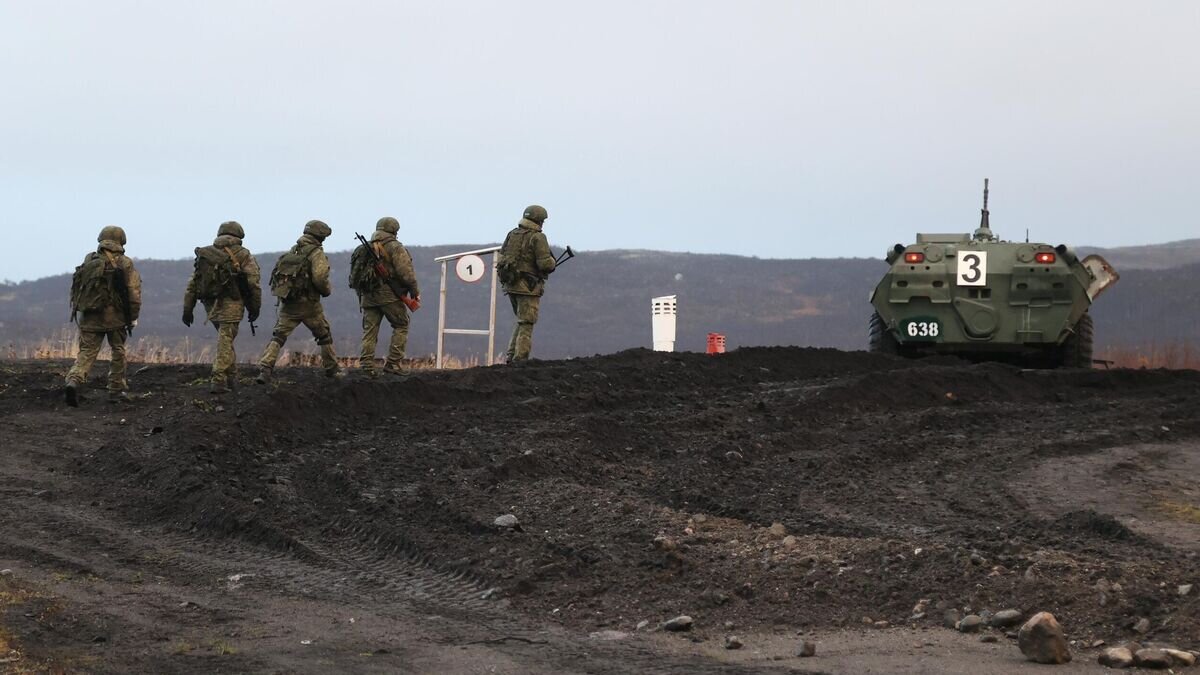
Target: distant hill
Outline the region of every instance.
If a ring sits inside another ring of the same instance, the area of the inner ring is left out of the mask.
[[[630,250],[583,252],[552,277],[535,336],[535,355],[546,358],[589,355],[651,344],[650,301],[654,295],[679,295],[679,350],[703,350],[708,331],[726,333],[730,347],[779,344],[864,348],[869,293],[886,268],[882,260],[858,259],[771,260],[746,257]],[[1127,268],[1119,266],[1123,279],[1094,306],[1098,345],[1132,347],[1175,341],[1200,342],[1200,263],[1158,270]],[[62,332],[67,325],[69,274],[0,287],[0,346],[34,342]],[[144,280],[144,308],[137,335],[155,337],[166,346],[210,344],[214,333],[209,326],[197,325],[188,330],[180,321],[182,293],[191,269],[191,260],[138,260]],[[440,268],[433,258],[482,246],[411,247],[426,306],[414,318],[410,341],[411,356],[434,353]],[[356,353],[361,321],[353,292],[346,285],[349,254],[343,252],[330,255],[335,275],[335,293],[326,303],[339,354]],[[487,283],[468,285],[457,280],[451,268],[448,284],[448,326],[460,328],[486,328]],[[259,353],[269,336],[275,310],[265,307],[256,338],[239,338],[240,358]],[[449,335],[446,350],[457,357],[481,357],[485,352],[485,338]],[[497,351],[503,351],[513,324],[505,296],[499,296]],[[311,350],[313,343],[302,327],[287,344],[290,349]],[[259,254],[260,265],[269,270],[278,254]]]
[[[1078,252],[1082,257],[1092,253],[1099,253],[1118,270],[1143,269],[1166,269],[1200,262],[1200,238],[1150,245],[1106,248],[1090,247],[1081,247]]]

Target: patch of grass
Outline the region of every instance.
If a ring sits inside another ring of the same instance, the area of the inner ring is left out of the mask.
[[[1176,520],[1196,524],[1200,524],[1200,506],[1164,499],[1157,504],[1157,509]]]
[[[220,655],[232,655],[237,653],[237,649],[232,645],[222,640],[214,640],[211,645],[214,652]]]
[[[183,655],[191,653],[196,649],[196,645],[186,641],[182,641],[174,645],[171,650],[174,655]]]

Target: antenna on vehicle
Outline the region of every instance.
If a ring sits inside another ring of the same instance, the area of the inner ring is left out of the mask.
[[[1027,226],[1026,230],[1026,234],[1025,243],[1028,243],[1029,241],[1029,229]]]
[[[988,200],[989,186],[989,179],[985,178],[984,184],[983,203],[983,207],[981,213],[981,222],[979,228],[974,232],[974,240],[996,240],[990,229],[989,220]]]

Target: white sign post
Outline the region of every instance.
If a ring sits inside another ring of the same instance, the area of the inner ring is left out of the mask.
[[[496,246],[488,248],[464,252],[436,258],[435,262],[441,263],[441,277],[439,302],[436,368],[443,369],[444,357],[444,337],[448,334],[488,336],[488,344],[486,365],[493,365],[495,346],[495,323],[498,280],[496,269],[500,247]],[[487,272],[487,265],[481,255],[492,253],[489,321],[487,330],[446,328],[446,309],[448,266],[449,261],[455,261],[455,271],[460,280],[467,283],[475,283],[481,280]]]

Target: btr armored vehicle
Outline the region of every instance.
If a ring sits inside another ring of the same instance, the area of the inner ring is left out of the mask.
[[[981,223],[973,234],[917,234],[915,245],[897,245],[886,254],[890,268],[869,297],[874,308],[869,327],[869,350],[909,356],[949,354],[980,360],[1005,360],[1028,366],[1091,367],[1093,358],[1093,321],[1088,311],[1091,303],[1120,277],[1102,257],[1093,254],[1081,260],[1067,245],[1002,241],[989,229],[988,183],[985,178]]]

